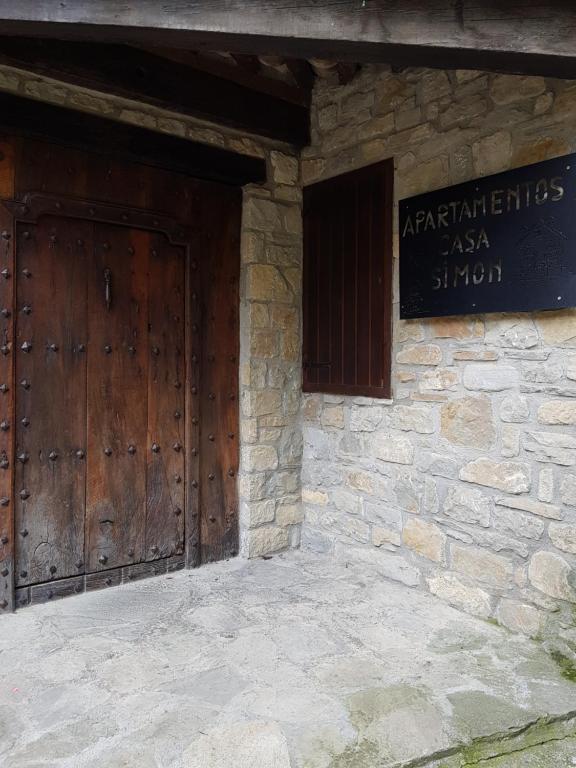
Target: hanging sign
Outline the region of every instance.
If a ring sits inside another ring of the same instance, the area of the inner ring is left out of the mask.
[[[576,306],[576,153],[406,199],[400,201],[400,318],[411,318],[498,312],[510,312],[555,309]]]

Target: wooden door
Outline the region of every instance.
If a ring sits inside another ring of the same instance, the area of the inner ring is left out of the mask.
[[[86,352],[85,348],[87,320],[86,289],[86,258],[91,239],[89,222],[65,221],[47,215],[34,224],[17,225],[15,341],[16,418],[13,427],[15,435],[14,501],[16,529],[19,543],[16,573],[16,586],[42,582],[83,573],[84,556],[84,504],[86,477]]]
[[[0,309],[4,344],[0,345],[0,516],[0,610],[11,608],[13,591],[20,606],[232,555],[237,550],[238,384],[238,241],[240,198],[228,190],[155,169],[110,162],[80,152],[24,140],[2,141],[12,157],[12,189],[3,189],[2,167],[7,154],[0,152],[0,226],[4,226],[0,252]],[[68,167],[67,185],[55,169]]]

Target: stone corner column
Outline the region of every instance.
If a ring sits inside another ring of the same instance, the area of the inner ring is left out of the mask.
[[[301,309],[302,241],[301,190],[299,186],[299,163],[296,157],[273,151],[269,156],[269,183],[264,186],[250,185],[244,191],[241,256],[240,359],[241,410],[240,415],[241,457],[239,483],[240,505],[240,552],[245,557],[257,557],[299,545],[302,519],[301,482],[302,434],[300,416],[301,384]]]

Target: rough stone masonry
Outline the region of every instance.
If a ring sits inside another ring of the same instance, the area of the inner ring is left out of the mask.
[[[563,641],[567,654],[576,642],[573,613],[576,596],[576,310],[445,318],[420,322],[398,320],[398,235],[395,231],[393,399],[389,401],[322,395],[305,396],[303,404],[304,460],[303,465],[304,547],[371,564],[385,577],[428,590],[461,609],[531,635],[552,634]],[[407,70],[395,75],[385,67],[367,67],[346,87],[319,84],[314,93],[312,146],[303,152],[302,173],[306,184],[388,157],[395,158],[395,200],[576,150],[576,83],[469,71]]]
[[[551,634],[563,641],[567,654],[576,641],[573,613],[576,595],[576,311],[449,318],[419,322],[398,321],[397,267],[395,271],[393,397],[391,401],[317,395],[301,397],[301,185],[393,156],[396,199],[575,151],[576,82],[471,72],[411,69],[395,75],[386,66],[366,66],[346,87],[320,81],[313,94],[312,143],[299,160],[289,149],[148,106],[62,84],[5,67],[0,68],[0,88],[267,158],[269,183],[245,189],[242,248],[241,325],[241,460],[240,485],[242,553],[253,557],[295,546],[322,551],[378,569],[382,577],[433,592],[454,606],[531,635]]]

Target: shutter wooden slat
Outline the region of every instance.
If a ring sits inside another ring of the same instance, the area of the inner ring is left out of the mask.
[[[303,391],[390,398],[390,375],[392,292],[392,255],[393,161],[387,160],[307,187],[304,191],[304,362]]]

